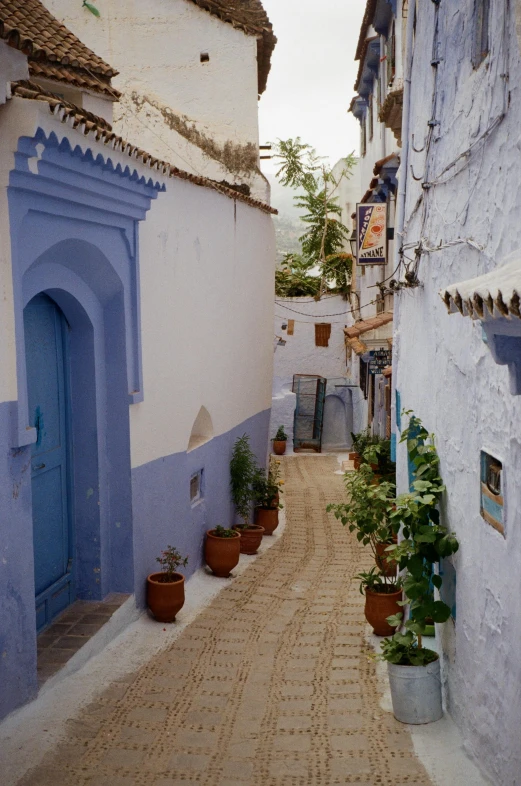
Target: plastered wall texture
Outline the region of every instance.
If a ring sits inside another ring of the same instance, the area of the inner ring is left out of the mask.
[[[426,153],[409,153],[416,176],[424,172],[430,181],[480,137],[507,106],[504,120],[443,178],[447,183],[429,188],[426,197],[426,217],[422,228],[420,211],[409,217],[423,188],[407,174],[406,244],[425,236],[430,246],[469,237],[484,247],[483,253],[464,244],[422,256],[418,273],[421,284],[416,290],[403,290],[396,298],[399,343],[395,349],[396,382],[403,408],[412,409],[435,434],[441,473],[447,488],[441,508],[443,520],[459,537],[460,549],[454,558],[457,577],[457,620],[446,624],[443,636],[445,688],[448,709],[462,729],[467,748],[496,785],[511,786],[521,784],[521,754],[519,744],[521,721],[521,604],[517,601],[521,593],[521,487],[518,480],[521,467],[521,398],[510,395],[507,366],[497,366],[482,338],[481,322],[455,315],[449,316],[437,292],[445,286],[495,269],[506,255],[521,247],[521,226],[519,219],[521,171],[520,141],[521,95],[521,66],[515,20],[519,31],[519,3],[511,5],[517,16],[505,19],[503,3],[491,3],[490,30],[490,54],[476,71],[472,68],[473,4],[447,0],[439,5],[437,57],[439,61],[435,118],[438,122],[426,167]],[[430,64],[435,24],[436,5],[420,3],[416,27],[410,117],[417,148],[422,146],[430,116],[435,72]],[[481,518],[479,508],[480,452],[483,448],[502,461],[507,526],[504,538]],[[400,492],[408,487],[406,457],[402,445],[398,448],[398,480]]]
[[[79,37],[121,73],[112,82],[123,94],[121,101],[113,107],[116,131],[152,153],[194,173],[237,182],[249,182],[260,198],[267,185],[259,172],[250,170],[240,178],[220,162],[202,153],[195,143],[185,139],[173,129],[157,107],[164,107],[194,125],[198,132],[223,147],[227,143],[243,148],[250,143],[258,150],[258,105],[257,40],[186,0],[146,0],[137,4],[131,0],[104,0],[100,18],[96,18],[78,4],[63,0],[45,0],[45,5]],[[201,53],[209,54],[209,61],[201,64]],[[132,93],[140,98],[132,100]]]
[[[333,416],[337,420],[340,407],[344,410],[345,423],[352,422],[351,399],[343,388],[335,388],[335,384],[342,385],[350,383],[351,366],[346,363],[346,352],[343,329],[345,325],[351,324],[350,303],[339,296],[327,296],[318,302],[309,297],[295,298],[276,298],[274,332],[286,341],[285,346],[275,345],[272,414],[270,433],[272,437],[280,424],[293,433],[294,396],[288,398],[287,394],[292,391],[293,374],[316,374],[328,379],[327,396],[334,395],[340,399],[338,406],[328,405],[328,416]],[[331,333],[328,347],[315,346],[315,322],[331,322]],[[293,336],[281,328],[282,324],[287,324],[290,319],[294,320]],[[346,440],[340,437],[329,445],[340,448],[347,447]],[[348,436],[348,430],[343,426],[338,432]],[[334,430],[328,430],[328,436]]]
[[[15,98],[3,109],[0,118],[3,145],[0,154],[0,285],[2,293],[0,359],[0,487],[3,503],[0,528],[0,717],[31,698],[36,692],[36,656],[30,462],[30,422],[21,418],[25,398],[23,332],[19,327],[24,305],[38,291],[48,291],[65,313],[71,327],[72,426],[81,446],[74,479],[77,507],[83,506],[79,541],[86,544],[79,562],[79,595],[88,599],[114,590],[133,591],[142,605],[145,575],[156,568],[155,557],[170,542],[190,554],[189,574],[198,567],[204,527],[231,520],[228,478],[229,456],[234,439],[247,431],[262,463],[266,449],[271,395],[273,303],[274,235],[271,218],[264,212],[186,181],[166,177],[52,118],[45,104]],[[192,428],[202,405],[211,413],[214,439],[187,454]],[[192,509],[189,494],[190,473],[203,470],[204,502]]]

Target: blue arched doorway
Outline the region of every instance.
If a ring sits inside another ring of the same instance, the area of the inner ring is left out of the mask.
[[[37,631],[43,630],[75,597],[74,564],[74,535],[72,525],[73,501],[71,491],[71,458],[68,325],[62,312],[55,302],[45,294],[39,294],[30,301],[24,310],[24,325],[29,419],[37,434],[36,442],[31,446],[31,476],[36,616]]]

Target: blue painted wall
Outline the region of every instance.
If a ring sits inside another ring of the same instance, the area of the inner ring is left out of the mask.
[[[139,606],[145,605],[145,581],[147,575],[157,570],[155,559],[167,545],[173,545],[189,558],[189,566],[184,572],[187,577],[202,565],[204,533],[217,525],[230,526],[236,519],[230,496],[229,463],[234,441],[245,433],[250,434],[250,444],[261,465],[265,464],[270,414],[270,410],[266,410],[190,452],[177,453],[132,469],[132,482],[134,537],[134,567],[136,599]],[[190,502],[190,476],[201,469],[204,469],[204,499],[192,506]]]
[[[12,449],[10,443],[10,422],[16,407],[16,402],[0,403],[0,615],[0,719],[15,707],[24,703],[36,695],[37,690],[36,669],[36,633],[32,536],[31,485],[30,484],[31,452],[29,447]]]

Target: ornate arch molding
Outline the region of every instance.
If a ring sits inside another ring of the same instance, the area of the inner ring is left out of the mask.
[[[21,137],[18,142],[14,168],[10,173],[8,193],[9,201],[15,328],[17,343],[18,404],[13,423],[12,446],[18,447],[35,442],[35,430],[30,427],[26,398],[25,349],[23,339],[23,309],[37,280],[41,291],[55,287],[58,278],[65,293],[72,281],[89,294],[94,314],[96,302],[102,313],[116,297],[121,297],[124,311],[125,348],[129,404],[143,401],[140,326],[139,259],[138,224],[144,218],[158,192],[165,190],[164,185],[140,174],[136,169],[113,162],[108,153],[72,145],[69,139],[39,128],[33,137]],[[75,248],[81,248],[83,253],[76,253]]]

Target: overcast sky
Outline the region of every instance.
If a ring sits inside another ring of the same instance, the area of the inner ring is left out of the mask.
[[[358,66],[354,57],[366,0],[262,0],[278,40],[273,56],[267,89],[260,101],[260,144],[298,136],[316,148],[318,153],[328,157],[333,165],[340,157],[359,150],[359,124],[347,111],[354,92],[353,88]],[[272,172],[275,168],[271,161],[264,161],[263,171]]]

